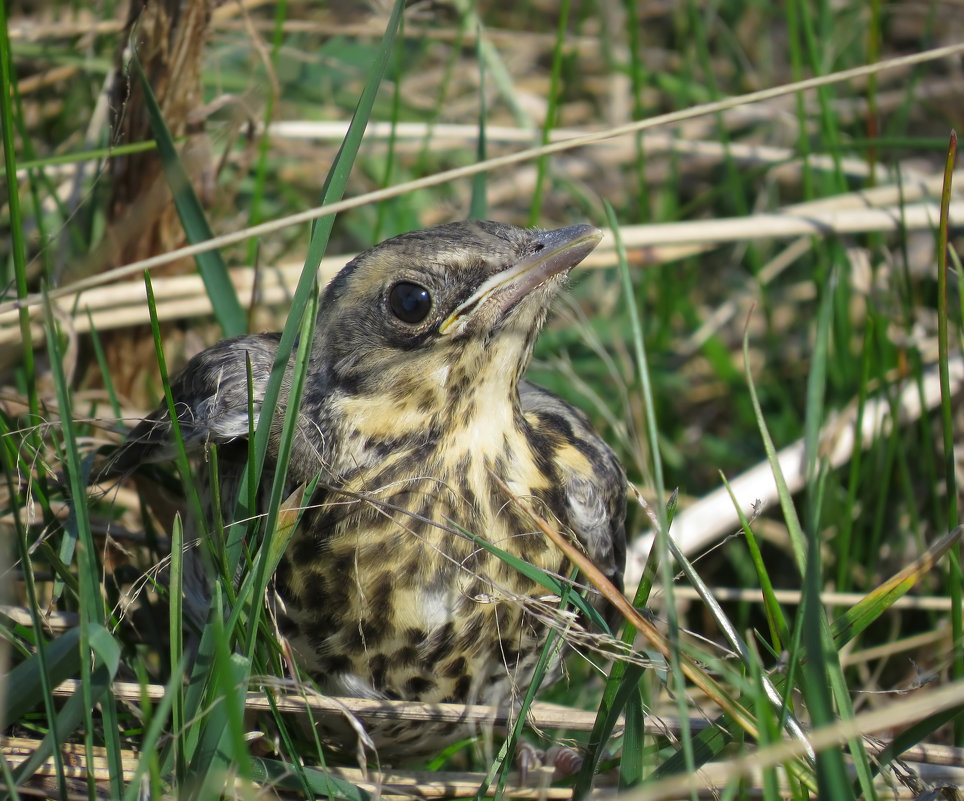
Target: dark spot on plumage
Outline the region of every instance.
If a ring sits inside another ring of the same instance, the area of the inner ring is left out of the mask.
[[[454,401],[459,401],[467,395],[472,381],[472,377],[467,369],[460,367],[452,370],[447,383],[449,395]]]
[[[424,585],[423,569],[422,560],[406,555],[405,558],[401,558],[396,560],[393,590],[416,590]]]
[[[287,558],[282,558],[275,573],[275,581],[278,586],[286,588],[290,586],[291,569],[291,565]]]
[[[353,579],[350,575],[346,575],[338,580],[333,581],[327,584],[324,599],[325,606],[320,608],[330,608],[334,610],[343,610],[349,608],[355,588]],[[319,607],[316,606],[312,607],[306,607],[310,612]]]
[[[466,668],[466,661],[464,657],[458,656],[441,666],[438,673],[447,678],[455,678],[463,674]]]
[[[551,520],[555,516],[559,517],[563,523],[567,523],[565,512],[566,508],[566,493],[561,481],[550,482],[548,486],[533,490],[531,501],[534,508],[540,515]],[[530,520],[529,531],[535,527]]]
[[[554,447],[564,442],[571,442],[575,439],[572,423],[560,414],[555,414],[546,412],[542,412],[535,416],[538,421],[537,430],[544,435],[553,435],[546,438],[551,441]]]
[[[344,654],[328,654],[319,659],[316,675],[347,673],[352,667],[350,658]]]
[[[496,621],[498,627],[500,631],[511,631],[513,622],[518,616],[518,611],[508,603],[497,604]]]
[[[471,396],[466,400],[464,400],[459,411],[459,416],[463,419],[472,419],[476,417],[478,412],[476,400]]]
[[[450,653],[453,644],[454,634],[454,625],[451,621],[434,632],[423,648],[424,654],[422,658],[424,666],[433,671],[440,660]]]
[[[377,645],[378,636],[373,632],[369,631],[365,625],[360,621],[357,625],[345,627],[339,634],[337,643],[339,648],[346,653],[351,654],[359,653],[371,646]]]
[[[427,447],[434,446],[437,441],[438,429],[431,427],[425,429],[395,437],[385,438],[367,437],[363,444],[363,449],[373,451],[378,458],[386,458],[396,453],[423,450]]]
[[[378,502],[387,500],[383,495],[379,495],[378,491],[390,486],[401,479],[407,478],[410,474],[411,466],[402,462],[394,461],[385,464],[375,472],[365,477],[365,482],[362,492],[370,493],[372,497],[366,502],[371,512],[375,512],[375,516],[369,513],[364,514],[369,521],[377,519]],[[352,515],[357,513],[351,511]]]
[[[418,662],[418,649],[412,646],[404,646],[396,651],[394,658],[395,663],[400,666],[415,666]]]
[[[393,613],[392,598],[370,600],[370,615],[358,624],[364,631],[368,645],[377,645],[395,636],[396,628],[392,620]]]
[[[478,579],[474,581],[466,588],[465,593],[466,597],[473,602],[476,602],[481,599],[489,593],[489,585]]]
[[[438,404],[436,393],[430,389],[425,389],[417,395],[417,399],[416,403],[418,411],[424,414],[428,414],[436,408]]]
[[[524,547],[530,555],[529,561],[534,561],[537,555],[545,553],[550,547],[549,541],[541,531],[536,531],[522,534],[525,542]]]
[[[376,653],[370,657],[369,662],[370,673],[372,684],[377,687],[385,686],[386,682],[386,676],[389,665],[389,661],[385,655],[380,653]]]
[[[485,613],[476,611],[476,613],[471,615],[464,623],[462,631],[457,640],[455,645],[458,652],[477,653],[480,645],[481,637],[485,629]]]
[[[434,680],[423,676],[413,676],[405,682],[403,689],[406,696],[413,697],[418,697],[427,692],[435,688],[436,684]]]
[[[292,638],[296,636],[300,633],[300,627],[293,619],[286,615],[280,614],[278,616],[278,623],[279,633],[286,638]]]
[[[473,490],[469,487],[463,488],[463,495],[465,506],[464,515],[465,521],[462,525],[469,532],[475,534],[480,532],[483,533],[484,519],[483,512],[480,508],[478,499]]]
[[[451,502],[446,499],[444,501],[441,496],[452,494],[447,487],[431,482],[426,482],[421,485],[425,488],[418,498],[418,503],[412,509],[413,519],[405,521],[406,526],[415,531],[419,531],[429,525],[424,521],[428,521],[445,524],[441,513],[451,507]]]
[[[310,537],[304,537],[296,535],[290,544],[283,560],[286,564],[286,573],[288,568],[294,569],[293,566],[310,564],[314,561],[317,551],[316,545]]]
[[[369,593],[378,596],[388,596],[395,585],[398,573],[391,570],[383,570],[370,583],[370,588]]]
[[[302,599],[306,607],[312,610],[316,620],[330,614],[331,604],[331,594],[328,588],[329,583],[325,574],[319,571],[313,571],[308,577],[302,592]]]
[[[473,457],[470,452],[464,452],[454,464],[454,474],[457,476],[463,476],[468,475],[472,465]]]
[[[354,570],[356,565],[360,564],[381,566],[390,564],[394,561],[394,556],[402,542],[404,536],[394,531],[392,537],[365,542],[357,547],[349,556],[351,560],[351,569]]]
[[[468,674],[463,674],[457,681],[455,685],[454,697],[458,699],[464,699],[468,697],[472,686],[472,676]]]
[[[330,378],[325,384],[326,389],[333,394],[337,393],[349,397],[354,397],[361,394],[365,391],[362,383],[363,376],[357,372],[337,373],[331,372]]]
[[[356,555],[354,549],[348,549],[342,550],[336,553],[329,547],[324,549],[325,553],[324,563],[326,567],[326,572],[335,578],[335,584],[342,580],[347,582],[349,578],[354,572],[356,565]]]
[[[420,384],[418,377],[404,381],[399,381],[386,390],[382,389],[383,397],[394,404],[400,405],[402,402],[410,400],[414,394],[418,391]]]
[[[335,569],[328,572],[341,572],[351,567],[343,563],[333,564],[331,536],[344,521],[356,516],[360,519],[368,519],[371,504],[366,500],[362,500],[334,492],[318,490],[312,498],[304,516],[301,528],[306,533],[296,535],[288,552],[294,551],[296,563],[317,563],[331,566]]]
[[[438,445],[438,440],[433,436],[434,432],[430,431],[423,437],[419,437],[419,441],[416,445],[403,449],[407,452],[406,458],[397,460],[384,465],[366,480],[366,491],[375,492],[402,480],[425,476],[426,466],[430,461]]]
[[[327,603],[323,606],[314,608],[311,620],[311,625],[314,630],[323,633],[318,642],[326,639],[333,632],[337,631],[341,622],[340,616]]]
[[[520,553],[521,558],[530,563],[535,563],[538,559],[540,555],[544,554],[549,547],[548,543],[540,532],[533,532],[520,535],[523,542],[521,546]]]
[[[403,632],[403,638],[409,645],[417,647],[423,645],[428,638],[428,633],[423,629],[410,627]]]
[[[557,470],[555,462],[556,448],[560,440],[557,434],[553,432],[529,428],[528,433],[530,449],[537,467],[541,475],[553,478],[557,477]]]

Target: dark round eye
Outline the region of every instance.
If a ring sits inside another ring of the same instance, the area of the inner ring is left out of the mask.
[[[395,284],[391,289],[389,295],[389,304],[392,311],[403,322],[414,324],[421,322],[427,317],[432,306],[432,299],[428,290],[420,285],[405,281]]]

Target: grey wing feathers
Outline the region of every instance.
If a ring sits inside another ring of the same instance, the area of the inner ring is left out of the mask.
[[[558,460],[556,466],[565,496],[569,527],[594,563],[603,571],[616,587],[622,590],[626,555],[625,518],[626,486],[625,472],[614,453],[592,428],[587,417],[579,410],[551,393],[528,382],[521,382],[520,395],[524,412],[533,413],[541,420],[550,421],[556,418],[558,425],[569,429],[566,433],[591,466],[590,472],[576,470],[563,460]]]
[[[618,589],[622,590],[626,551],[624,521],[625,492],[608,491],[618,487],[626,488],[622,482],[603,487],[580,476],[574,476],[566,482],[571,527],[593,561],[602,570]]]
[[[197,453],[208,443],[224,443],[249,434],[249,390],[253,398],[255,416],[257,417],[271,371],[280,336],[275,333],[237,337],[223,341],[195,356],[172,382],[171,389],[179,428],[187,453]],[[171,459],[175,454],[173,434],[168,405],[164,402],[132,430],[121,447],[102,465],[95,469],[94,481],[110,480],[129,474],[140,464]],[[248,387],[247,360],[251,361],[253,386]]]

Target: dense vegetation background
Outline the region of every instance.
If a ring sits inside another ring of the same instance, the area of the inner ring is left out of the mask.
[[[670,493],[679,490],[672,529],[697,572],[683,576],[660,538],[638,597],[670,644],[642,640],[616,674],[604,696],[605,672],[571,659],[569,678],[542,696],[588,713],[541,719],[552,740],[575,740],[588,756],[575,788],[584,791],[598,759],[598,787],[616,784],[658,798],[719,788],[725,797],[909,795],[964,782],[952,767],[963,763],[961,575],[956,529],[961,476],[961,275],[955,236],[964,208],[946,168],[953,127],[961,124],[964,9],[951,2],[634,3],[630,2],[414,3],[401,14],[386,4],[226,2],[79,5],[5,3],[0,34],[5,194],[0,200],[0,533],[4,547],[5,740],[0,762],[8,793],[186,795],[324,792],[359,798],[379,782],[375,776],[328,769],[306,730],[302,695],[278,684],[287,668],[253,591],[236,598],[226,570],[223,604],[238,612],[210,630],[201,649],[216,667],[203,673],[181,657],[178,604],[154,577],[179,539],[182,484],[172,466],[118,487],[84,490],[93,452],[118,440],[163,394],[163,377],[226,333],[280,329],[313,292],[310,279],[327,237],[322,283],[354,253],[395,233],[473,215],[544,228],[592,221],[610,234],[573,280],[540,342],[530,377],[580,405],[617,450],[645,502],[628,504],[634,591]],[[472,796],[498,769],[498,739],[461,744],[429,766],[445,778],[391,774],[383,792]],[[856,719],[855,729],[829,729],[812,759],[789,721],[819,728]],[[599,709],[625,713],[615,730],[599,721],[600,750],[584,748]],[[783,493],[775,489],[766,443],[785,451]],[[898,753],[924,742],[950,767],[935,774],[920,750]],[[196,258],[178,248],[223,236]],[[270,557],[254,544],[241,575]],[[716,610],[699,592],[707,584],[724,603]],[[573,781],[557,780],[549,792],[567,796]],[[320,205],[348,198],[333,219]],[[739,478],[733,503],[720,484]],[[262,719],[241,713],[262,699]],[[727,640],[727,618],[745,650]]]

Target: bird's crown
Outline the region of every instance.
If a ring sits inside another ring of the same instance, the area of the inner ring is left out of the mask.
[[[518,339],[518,358],[525,361],[533,339],[544,321],[549,302],[570,270],[596,246],[601,234],[592,226],[576,226],[550,231],[527,229],[490,221],[469,221],[447,224],[394,237],[359,255],[345,266],[322,295],[316,346],[332,366],[349,369],[363,361],[370,368],[381,357],[392,362],[404,357],[410,364],[433,352],[465,349],[470,340],[486,348],[498,339]]]

